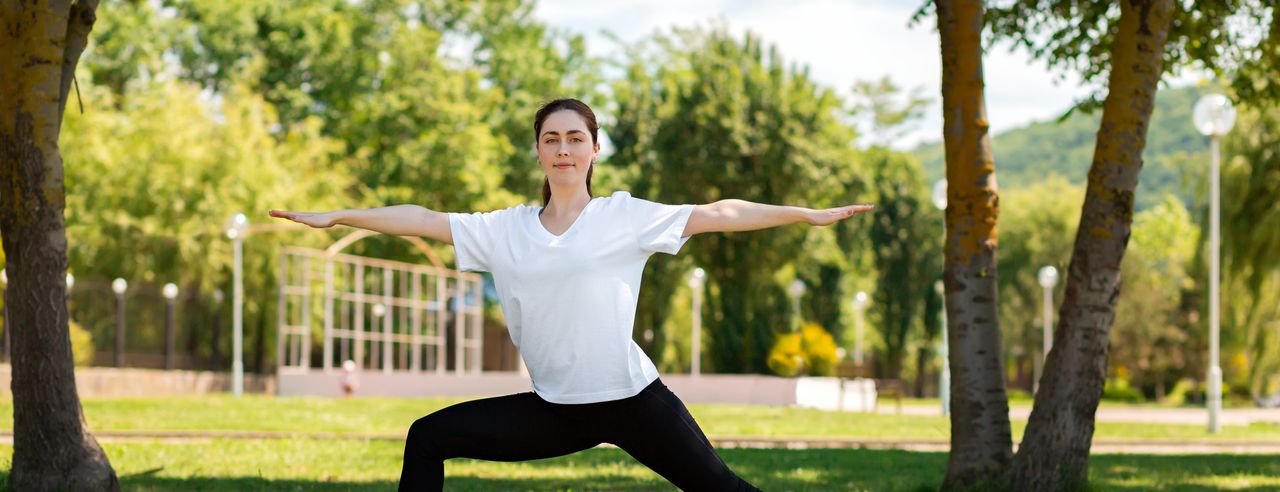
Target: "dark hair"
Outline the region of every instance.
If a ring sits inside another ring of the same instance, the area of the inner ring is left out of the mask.
[[[534,126],[536,143],[540,138],[541,127],[548,116],[558,111],[569,110],[576,112],[586,123],[591,136],[593,145],[597,143],[598,124],[595,115],[589,106],[579,100],[571,98],[561,98],[546,103],[536,113]],[[548,181],[545,177],[542,189],[543,207],[547,205],[551,197],[551,189]],[[586,181],[588,195],[592,197],[591,186],[591,179],[594,169],[594,159],[588,170]]]

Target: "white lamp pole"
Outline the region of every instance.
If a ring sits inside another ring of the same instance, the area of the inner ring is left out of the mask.
[[[125,347],[125,294],[128,288],[128,282],[122,278],[117,278],[112,281],[111,288],[117,298],[116,331],[114,362],[115,367],[122,367]]]
[[[1222,374],[1219,362],[1220,298],[1219,286],[1220,280],[1220,168],[1219,139],[1230,131],[1236,119],[1236,113],[1229,99],[1219,94],[1208,94],[1199,99],[1193,110],[1193,120],[1198,132],[1210,137],[1211,149],[1210,193],[1210,292],[1209,296],[1210,308],[1209,318],[1210,330],[1210,364],[1207,375],[1208,383],[1207,403],[1209,416],[1208,430],[1212,433],[1219,433],[1222,398]]]
[[[10,334],[11,328],[7,314],[8,310],[8,303],[4,302],[3,308],[4,324],[3,329],[4,333],[3,344],[3,359],[7,362],[10,358]],[[7,276],[6,269],[0,269],[0,285],[4,286],[7,295]]]
[[[864,334],[864,311],[868,303],[868,295],[863,291],[859,291],[854,295],[853,302],[855,317],[855,340],[854,361],[855,365],[861,368],[864,361],[864,348],[863,344]]]
[[[700,268],[695,268],[689,280],[689,285],[692,291],[692,336],[691,359],[691,375],[695,377],[700,376],[701,314],[701,305],[702,287],[705,276],[705,271]]]
[[[175,301],[179,293],[179,289],[177,285],[173,283],[166,283],[162,289],[162,294],[166,301],[166,311],[165,322],[166,326],[165,347],[165,356],[164,358],[166,371],[175,369],[174,359],[175,329]]]
[[[800,327],[800,299],[806,292],[806,285],[799,279],[795,279],[789,284],[788,293],[791,298],[793,307],[792,326],[794,331],[798,331]]]
[[[1038,272],[1038,281],[1043,291],[1043,303],[1042,326],[1043,348],[1039,374],[1036,378],[1034,385],[1037,392],[1040,377],[1042,377],[1044,365],[1048,354],[1052,347],[1052,314],[1053,300],[1052,291],[1058,279],[1058,270],[1052,266],[1044,266]]]
[[[233,396],[240,397],[243,391],[243,289],[242,266],[242,248],[243,238],[247,230],[248,220],[244,213],[237,213],[231,220],[226,232],[228,238],[233,240],[233,347],[232,376]]]
[[[943,416],[950,416],[950,379],[949,356],[949,337],[947,325],[945,287],[942,282],[938,282],[937,287],[943,302],[941,329],[941,346],[939,354],[942,360],[939,378],[939,395],[941,402]],[[945,213],[948,201],[947,192],[948,186],[945,178],[936,182],[932,190],[932,199],[935,207]],[[944,248],[943,252],[945,257],[946,228],[944,219],[944,226],[943,230]]]

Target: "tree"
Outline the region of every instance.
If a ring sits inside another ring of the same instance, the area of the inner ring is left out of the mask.
[[[636,47],[627,68],[628,77],[614,84],[616,108],[611,108],[616,122],[610,135],[618,151],[609,160],[633,178],[633,195],[669,203],[706,203],[728,198],[816,207],[850,199],[859,189],[844,184],[853,183],[856,157],[851,146],[854,133],[835,118],[841,102],[831,93],[820,88],[801,70],[787,68],[775,49],[767,48],[754,34],[735,40],[723,28],[706,31],[681,31],[655,39],[651,53]],[[788,330],[789,304],[778,277],[801,251],[807,232],[798,226],[743,234],[718,234],[696,239],[690,255],[707,273],[703,320],[708,341],[707,369],[733,373],[766,372],[766,356],[776,332]],[[669,281],[682,281],[684,277],[670,274]]]
[[[1280,211],[1274,198],[1280,195],[1280,113],[1274,106],[1242,107],[1239,122],[1223,142],[1226,158],[1223,168],[1223,259],[1225,268],[1223,332],[1238,336],[1249,361],[1244,383],[1255,398],[1267,397],[1280,390],[1280,315],[1280,256],[1274,252],[1280,251]],[[1280,53],[1280,15],[1273,14],[1270,53]]]
[[[1061,490],[1080,486],[1087,482],[1088,460],[1096,409],[1105,381],[1109,336],[1120,288],[1120,268],[1131,230],[1135,190],[1157,85],[1163,73],[1163,55],[1175,8],[1171,0],[1135,1],[1123,1],[1111,48],[1108,90],[1071,261],[1066,272],[1066,290],[1054,335],[1053,349],[1048,355],[1028,427],[1008,479],[1013,488]]]
[[[97,0],[74,2],[0,2],[5,15],[0,35],[0,111],[0,226],[7,265],[8,286],[5,290],[12,342],[12,383],[14,410],[14,451],[11,486],[19,490],[118,490],[118,479],[101,447],[87,429],[75,383],[66,304],[67,241],[64,220],[65,197],[63,164],[58,145],[63,116],[76,67],[96,18]]]
[[[1121,271],[1126,280],[1143,288],[1124,290],[1117,302],[1116,315],[1112,330],[1114,348],[1109,357],[1110,373],[1120,376],[1122,372],[1134,387],[1151,388],[1157,398],[1163,398],[1166,388],[1171,387],[1200,351],[1183,354],[1189,338],[1186,325],[1181,322],[1184,287],[1191,281],[1187,268],[1195,254],[1199,232],[1183,204],[1167,194],[1163,203],[1135,215],[1132,230],[1132,244],[1123,261]]]
[[[1034,382],[1031,378],[1042,373],[1040,366],[1043,355],[1040,349],[1043,345],[1041,318],[1043,293],[1037,279],[1038,269],[1048,265],[1064,272],[1070,256],[1071,239],[1079,219],[1079,207],[1084,195],[1084,187],[1070,184],[1064,177],[1052,175],[1040,183],[1003,192],[1000,234],[999,277],[1000,316],[1007,361],[1013,364],[1016,381],[1026,381],[1026,391],[1031,391]],[[1053,299],[1060,301],[1064,283],[1058,282]]]
[[[878,327],[885,345],[882,377],[896,379],[901,377],[909,334],[924,327],[925,301],[941,268],[938,261],[940,227],[926,192],[918,162],[905,154],[892,152],[882,148],[868,150],[868,168],[873,171],[872,185],[875,191],[876,212],[871,216],[873,220],[866,233],[870,239],[876,273],[876,286],[872,293],[871,311],[878,317]]]
[[[1012,455],[997,303],[996,223],[999,213],[999,201],[985,107],[981,39],[984,11],[981,0],[937,0],[935,6],[942,53],[942,89],[948,190],[947,195],[944,281],[950,353],[952,444],[945,486],[960,486],[994,479],[1007,465]]]
[[[1025,0],[994,9],[989,17],[996,39],[1010,38],[1053,66],[1079,70],[1084,79],[1101,89],[1078,106],[1083,110],[1103,109],[1079,225],[1066,278],[1066,289],[1045,371],[1022,445],[1008,475],[1008,484],[1014,488],[1063,489],[1085,484],[1095,413],[1104,383],[1110,332],[1120,291],[1121,265],[1131,231],[1137,183],[1157,86],[1163,74],[1196,62],[1233,77],[1233,85],[1269,86],[1254,80],[1275,75],[1274,65],[1252,64],[1268,38],[1240,25],[1266,25],[1266,1],[1228,0],[1187,4],[1166,0],[1128,0],[1117,7],[1109,1],[1071,3]]]

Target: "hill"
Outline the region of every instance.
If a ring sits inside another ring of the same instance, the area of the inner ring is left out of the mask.
[[[1052,121],[1039,122],[992,136],[992,145],[995,156],[998,182],[1002,190],[1021,187],[1037,182],[1052,174],[1057,174],[1076,184],[1084,184],[1091,162],[1100,116],[1100,111],[1090,115],[1075,113],[1062,122]],[[1158,202],[1165,193],[1174,194],[1190,204],[1192,191],[1183,185],[1183,171],[1191,166],[1207,166],[1208,139],[1195,132],[1191,115],[1193,105],[1208,89],[1193,87],[1162,88],[1157,94],[1136,197],[1136,208],[1140,210]],[[943,149],[941,143],[923,144],[910,152],[922,161],[928,184],[943,177]]]

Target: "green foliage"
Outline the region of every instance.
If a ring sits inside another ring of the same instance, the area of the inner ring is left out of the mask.
[[[1164,202],[1135,216],[1129,246],[1121,266],[1121,274],[1124,282],[1112,327],[1109,369],[1114,374],[1126,373],[1129,382],[1142,387],[1164,388],[1191,372],[1199,352],[1188,354],[1183,350],[1190,338],[1189,327],[1182,309],[1184,292],[1193,285],[1187,268],[1195,254],[1198,231],[1185,207],[1176,199],[1168,196]]]
[[[1004,348],[1012,359],[1010,366],[1020,367],[1022,374],[1029,375],[1031,366],[1039,363],[1043,344],[1041,319],[1044,289],[1038,283],[1038,271],[1045,266],[1053,266],[1058,269],[1060,279],[1054,290],[1055,308],[1062,299],[1067,269],[1084,194],[1083,186],[1072,184],[1060,176],[1050,175],[1047,179],[1024,188],[1001,192],[1001,212],[999,228],[999,249],[997,257],[999,309]]]
[[[767,364],[772,371],[780,376],[791,377],[803,375],[814,376],[832,376],[835,371],[835,366],[838,361],[835,341],[831,334],[816,324],[806,324],[797,332],[780,334],[775,339],[773,347],[769,351]]]
[[[924,326],[926,297],[942,272],[942,214],[934,207],[926,193],[929,188],[922,181],[918,163],[908,156],[874,147],[867,154],[867,165],[872,171],[872,185],[875,189],[876,207],[867,234],[870,240],[876,274],[876,285],[871,294],[870,311],[884,341],[885,355],[881,361],[883,378],[899,378],[902,367],[908,336],[914,330],[920,330]]]
[[[1143,400],[1143,396],[1140,391],[1130,386],[1128,380],[1123,378],[1114,378],[1107,381],[1104,387],[1102,397],[1103,400],[1135,403]]]
[[[1274,3],[1264,0],[1214,0],[1190,2],[1175,1],[1173,21],[1165,48],[1163,68],[1166,73],[1176,73],[1185,68],[1196,66],[1207,67],[1218,75],[1231,77],[1233,90],[1247,101],[1280,101],[1280,84],[1275,81],[1280,65],[1274,62],[1280,59],[1280,15],[1275,14]],[[1111,50],[1120,16],[1118,3],[1102,0],[1063,2],[1044,0],[1017,0],[989,6],[985,13],[992,40],[1010,40],[1062,72],[1075,72],[1095,87],[1095,92],[1078,106],[1087,111],[1100,107],[1109,71]]]
[[[69,320],[70,340],[72,348],[73,358],[75,366],[87,366],[92,362],[94,354],[94,346],[91,334],[78,323],[73,320]]]
[[[617,149],[609,162],[627,177],[634,196],[670,203],[707,203],[728,197],[775,204],[799,204],[815,208],[854,202],[861,188],[854,172],[853,132],[836,118],[841,101],[812,81],[805,72],[786,68],[775,49],[766,49],[754,34],[735,40],[723,28],[706,31],[683,31],[658,36],[651,44],[630,47],[626,78],[614,83],[614,125],[610,136]],[[708,369],[729,373],[763,372],[776,327],[785,326],[790,313],[779,280],[773,275],[795,260],[809,232],[794,226],[745,234],[717,234],[698,238],[689,256],[708,273],[703,321],[708,340]],[[681,276],[668,273],[655,282],[676,282]],[[646,277],[646,290],[654,286]]]
[[[993,136],[992,141],[1002,194],[1030,187],[1050,176],[1064,176],[1070,183],[1084,185],[1092,159],[1100,119],[1098,115],[1076,113],[1059,122],[1038,122]],[[1135,196],[1137,210],[1144,210],[1159,203],[1166,194],[1173,194],[1190,204],[1193,194],[1185,185],[1189,167],[1203,166],[1207,159],[1208,141],[1197,133],[1192,123],[1191,111],[1197,99],[1208,91],[1204,88],[1186,87],[1158,91],[1149,127],[1147,144],[1143,152],[1144,166]],[[940,143],[920,145],[911,152],[923,162],[926,183],[943,178],[943,149]]]
[[[338,208],[351,180],[327,164],[334,143],[320,135],[315,120],[273,135],[275,118],[270,106],[246,91],[234,88],[219,105],[203,102],[196,85],[172,80],[131,86],[123,102],[85,77],[81,85],[87,112],[67,112],[61,147],[66,160],[67,226],[71,269],[83,279],[125,277],[137,286],[175,281],[184,292],[195,292],[197,312],[208,308],[208,295],[218,286],[228,293],[232,244],[223,235],[225,223],[236,212],[247,212],[252,223],[267,220],[263,211],[273,207]],[[308,233],[292,235],[267,234],[251,235],[246,244],[246,292],[274,292],[278,250],[286,244],[319,246],[329,241],[323,233]],[[274,309],[274,295],[246,296],[247,326],[263,326]],[[110,316],[81,320],[92,333],[106,332]],[[109,296],[105,288],[97,295]]]

